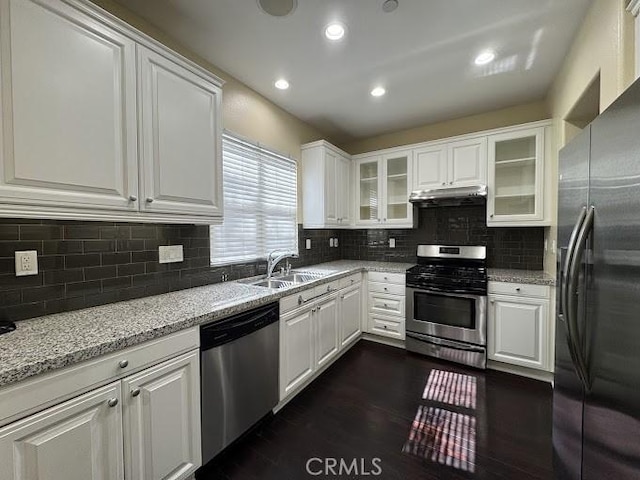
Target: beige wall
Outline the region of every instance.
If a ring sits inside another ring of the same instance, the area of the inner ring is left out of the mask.
[[[261,144],[271,149],[299,160],[301,157],[300,144],[324,138],[322,133],[287,112],[233,77],[192,52],[164,33],[129,10],[111,0],[90,0],[94,3],[177,52],[215,74],[226,82],[223,87],[223,124],[225,129]],[[298,204],[298,221],[302,223],[302,203],[300,198]],[[300,182],[301,173],[299,168],[299,193],[301,198]]]
[[[554,241],[557,235],[557,220],[556,215],[558,158],[557,153],[579,130],[564,121],[594,78],[600,75],[600,113],[612,103],[633,81],[635,68],[635,38],[633,17],[626,9],[627,0],[595,0],[591,7],[551,88],[548,99],[549,108],[554,122],[556,146],[553,150],[554,154],[548,163],[553,173],[552,197],[554,217],[552,226],[547,232],[547,240]],[[549,253],[545,258],[545,270],[555,271],[556,256]]]
[[[536,102],[465,117],[385,134],[340,145],[344,150],[352,154],[362,153],[381,149],[439,139],[496,128],[504,127],[551,118],[545,102]]]

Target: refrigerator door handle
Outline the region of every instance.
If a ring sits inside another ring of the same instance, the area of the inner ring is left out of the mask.
[[[560,294],[560,300],[563,314],[566,318],[567,316],[566,312],[568,307],[567,303],[568,301],[567,297],[568,293],[567,285],[571,263],[573,257],[579,232],[583,224],[587,214],[587,208],[585,205],[581,210],[575,225],[572,231],[566,252],[566,256],[564,266],[561,271]]]
[[[577,373],[581,380],[586,391],[590,391],[590,384],[587,361],[580,342],[577,316],[578,312],[577,293],[579,275],[579,271],[583,255],[586,249],[587,241],[593,228],[595,210],[593,206],[588,209],[587,214],[576,238],[575,245],[575,250],[571,258],[568,269],[565,295],[567,308],[564,312],[568,331],[568,337],[570,350]]]

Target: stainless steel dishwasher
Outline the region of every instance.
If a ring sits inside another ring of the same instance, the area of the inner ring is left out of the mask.
[[[202,447],[203,465],[210,460],[273,409],[279,400],[279,307],[277,302],[266,306],[245,312],[211,324],[203,325],[200,330],[201,346],[201,393]]]

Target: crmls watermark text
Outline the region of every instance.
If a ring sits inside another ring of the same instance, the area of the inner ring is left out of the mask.
[[[324,458],[313,457],[307,460],[306,465],[306,469],[307,473],[314,476],[318,476],[322,475],[327,476],[378,476],[382,474],[381,459],[379,458],[368,459],[364,458],[357,458],[349,459],[328,457]]]

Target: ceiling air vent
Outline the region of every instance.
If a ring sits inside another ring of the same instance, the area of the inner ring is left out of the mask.
[[[297,6],[297,0],[257,0],[259,7],[266,13],[272,16],[279,17],[283,17],[289,15],[294,11]]]

